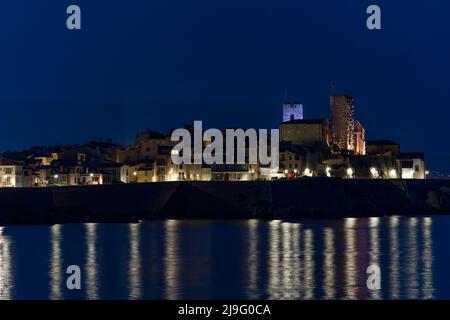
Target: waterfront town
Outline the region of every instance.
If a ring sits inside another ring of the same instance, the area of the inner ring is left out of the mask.
[[[176,143],[171,140],[171,130],[165,133],[148,130],[138,133],[132,146],[125,146],[109,141],[94,141],[79,145],[65,145],[34,147],[21,151],[7,151],[0,155],[0,187],[31,187],[93,185],[121,183],[143,183],[173,181],[221,181],[295,179],[310,177],[332,177],[350,179],[426,179],[428,172],[426,168],[424,154],[419,152],[403,152],[399,143],[388,140],[366,140],[366,134],[363,126],[355,117],[355,106],[353,96],[330,96],[330,119],[303,119],[303,104],[293,101],[285,102],[282,106],[282,121],[279,125],[279,165],[277,169],[255,164],[185,164],[175,165],[171,160],[172,149]],[[185,125],[186,129],[193,130],[193,125]],[[203,146],[207,147],[207,140]]]

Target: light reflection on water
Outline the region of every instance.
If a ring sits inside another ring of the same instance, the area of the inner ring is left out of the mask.
[[[63,280],[62,269],[63,257],[63,253],[61,248],[62,236],[62,225],[53,225],[50,229],[50,233],[51,241],[50,239],[51,249],[51,254],[49,264],[50,289],[51,290],[49,298],[53,300],[58,300],[62,299],[62,294],[61,289]]]
[[[178,238],[178,231],[179,221],[173,220],[168,220],[165,224],[165,255],[164,259],[165,273],[165,299],[174,300],[179,299],[180,291],[179,285],[180,281],[179,277],[180,269],[180,258]]]
[[[356,247],[356,232],[355,227],[357,219],[353,218],[346,218],[343,227],[345,239],[345,257],[344,255],[345,263],[344,271],[345,273],[345,283],[344,288],[345,294],[344,299],[356,299],[358,291],[357,283],[358,275],[357,261],[358,251]]]
[[[11,299],[11,292],[13,288],[13,282],[12,284],[10,273],[11,275],[12,262],[12,258],[10,250],[10,240],[3,235],[4,231],[4,227],[0,227],[0,299],[5,300]]]
[[[323,232],[324,234],[324,247],[323,254],[324,258],[323,265],[324,280],[323,285],[324,299],[335,299],[336,295],[336,281],[335,258],[335,240],[334,231],[332,228],[326,227]]]
[[[94,300],[98,299],[98,276],[97,239],[97,224],[94,223],[85,225],[86,233],[86,243],[87,247],[86,254],[86,262],[85,266],[86,278],[85,284],[86,288],[87,299]]]
[[[142,270],[141,272],[140,241],[140,234],[139,232],[140,224],[130,224],[129,227],[130,239],[129,243],[130,249],[128,260],[128,274],[129,278],[128,282],[129,288],[129,300],[135,300],[140,299],[142,294],[141,282],[141,278]]]
[[[416,299],[449,298],[450,288],[437,290],[435,272],[439,254],[435,250],[437,221],[443,221],[448,225],[449,217],[388,217],[384,218],[350,218],[338,220],[264,221],[257,220],[235,221],[183,221],[173,220],[128,224],[82,224],[27,227],[47,231],[37,233],[28,239],[21,226],[0,227],[0,299],[24,298],[45,299],[197,299]],[[69,264],[78,264],[82,271],[82,289],[74,292],[66,289],[66,269]],[[371,263],[381,267],[381,290],[369,290],[366,286],[367,276],[366,269]],[[26,242],[30,251],[16,250],[16,245]],[[450,262],[446,258],[441,260],[439,270],[447,268]],[[47,286],[36,286],[31,278],[42,284],[45,277],[49,278]]]
[[[379,232],[379,228],[380,218],[374,217],[369,219],[370,235],[369,233],[370,241],[369,253],[370,259],[370,265],[375,265],[380,266],[380,253]],[[369,290],[371,299],[381,299],[382,295],[381,290]]]
[[[398,233],[399,217],[389,217],[389,239],[390,247],[389,245],[390,263],[390,269],[389,273],[390,285],[390,299],[399,299],[400,295],[400,291],[399,282],[400,278],[399,261],[400,257]]]

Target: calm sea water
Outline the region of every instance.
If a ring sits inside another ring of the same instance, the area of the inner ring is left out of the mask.
[[[134,224],[84,224],[41,226],[22,226],[0,227],[0,298],[5,299],[356,299],[450,299],[450,217],[388,217],[384,218],[326,220],[270,221],[249,220],[245,221],[159,221]],[[77,264],[81,270],[81,290],[68,290],[66,286],[66,267]],[[381,267],[381,290],[367,290],[367,267],[373,263]]]

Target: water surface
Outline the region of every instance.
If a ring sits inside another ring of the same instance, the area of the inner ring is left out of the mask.
[[[450,299],[450,252],[448,248],[450,237],[450,217],[396,217],[357,219],[278,221],[247,220],[243,221],[188,221],[176,220],[145,222],[137,224],[81,224],[42,226],[16,226],[0,227],[0,298],[5,299]],[[66,267],[77,264],[81,270],[81,290],[69,290],[66,286]],[[369,290],[366,285],[368,265],[381,266],[381,290]]]

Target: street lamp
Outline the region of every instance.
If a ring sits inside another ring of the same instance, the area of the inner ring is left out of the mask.
[[[347,170],[347,175],[349,178],[353,177],[353,169],[349,167]]]
[[[370,170],[371,174],[373,178],[377,178],[379,175],[378,171],[375,167],[371,167]]]
[[[397,178],[397,173],[395,169],[391,169],[389,172],[390,179],[391,178]]]

